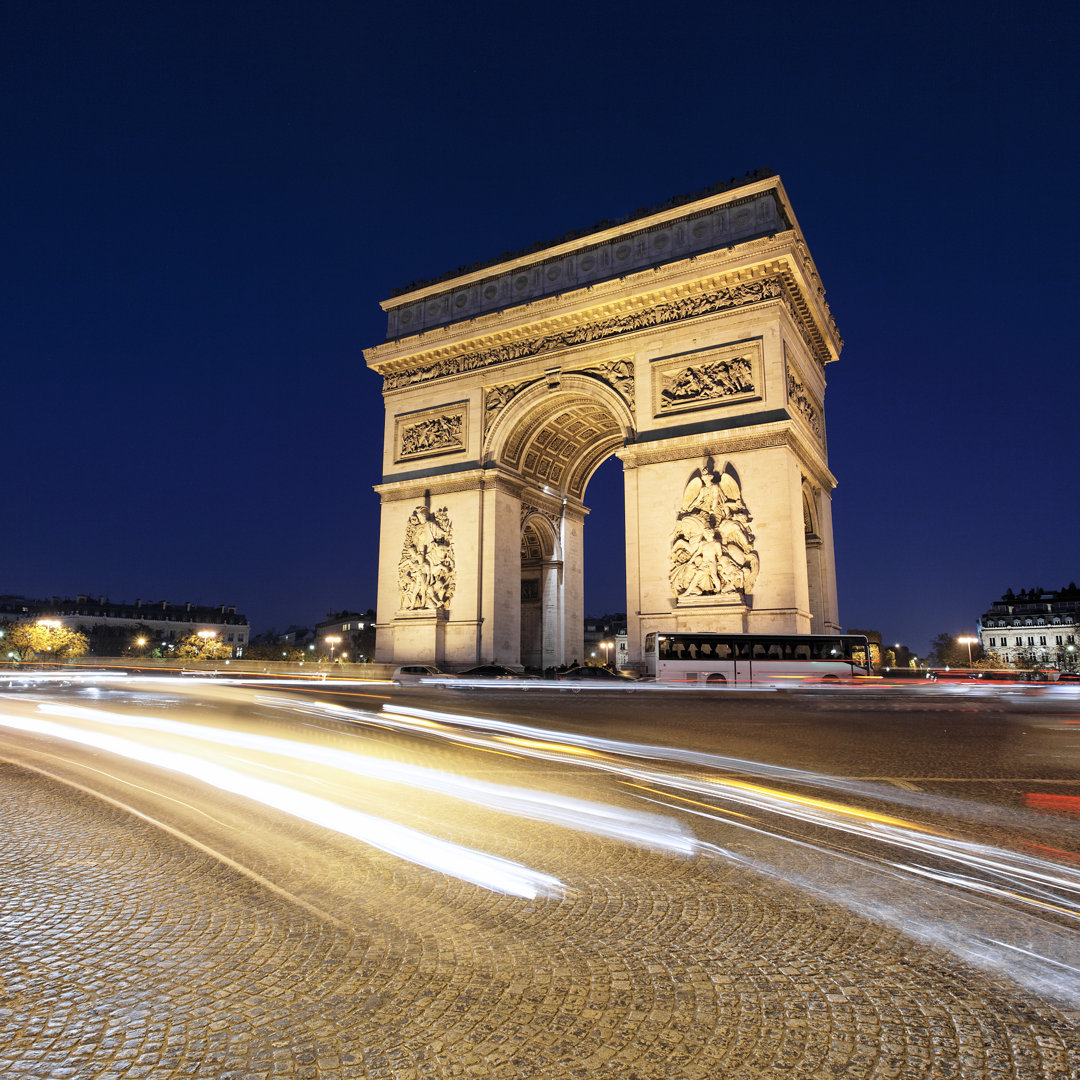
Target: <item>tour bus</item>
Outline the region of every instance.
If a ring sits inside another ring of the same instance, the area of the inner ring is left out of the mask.
[[[753,683],[785,683],[799,680],[820,681],[851,681],[871,674],[869,645],[866,636],[842,635],[731,634],[717,633],[650,633],[645,636],[644,658],[646,673],[659,681],[688,685],[745,685]]]

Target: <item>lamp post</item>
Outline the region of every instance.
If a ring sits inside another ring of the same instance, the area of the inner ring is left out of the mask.
[[[341,636],[325,636],[324,641],[329,645],[330,651],[330,662],[333,663],[334,659],[334,652],[335,646],[341,642]]]
[[[605,667],[609,666],[608,654],[609,650],[613,647],[614,643],[606,640],[599,643],[600,647],[604,650],[605,663]]]
[[[969,667],[972,667],[972,655],[971,648],[973,644],[978,644],[979,639],[971,636],[961,636],[957,638],[958,643],[967,645],[969,658]]]

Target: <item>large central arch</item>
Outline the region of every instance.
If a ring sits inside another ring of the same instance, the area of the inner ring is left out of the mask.
[[[624,466],[629,653],[636,660],[644,633],[659,629],[835,631],[837,626],[830,509],[833,480],[827,464],[823,416],[824,368],[841,347],[816,273],[778,177],[766,177],[632,222],[412,290],[387,302],[388,340],[365,353],[370,366],[383,375],[387,413],[383,469],[377,659],[466,665],[485,661],[545,668],[583,655],[583,533],[586,485],[601,463],[615,453]]]

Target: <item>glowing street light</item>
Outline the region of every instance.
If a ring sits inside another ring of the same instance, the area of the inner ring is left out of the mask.
[[[327,636],[323,638],[330,650],[330,662],[333,663],[334,657],[334,650],[336,645],[340,644],[341,640],[341,636]]]
[[[979,639],[971,636],[961,636],[957,638],[958,643],[967,645],[969,657],[969,668],[972,664],[972,655],[971,648],[973,644],[978,644]]]
[[[605,663],[605,667],[608,666],[608,653],[610,649],[614,647],[614,642],[605,640],[599,643],[600,647],[604,650]]]

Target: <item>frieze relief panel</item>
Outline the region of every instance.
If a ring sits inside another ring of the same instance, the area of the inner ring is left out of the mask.
[[[782,277],[777,276],[723,286],[623,314],[611,316],[551,334],[523,339],[476,352],[447,357],[408,370],[384,373],[384,391],[399,389],[515,360],[530,358],[546,351],[570,347],[607,339],[621,334],[664,325],[686,319],[782,298],[784,291]]]
[[[764,398],[764,386],[761,339],[752,339],[711,349],[655,360],[652,367],[653,415],[659,417],[688,410],[734,404]]]
[[[823,410],[815,395],[806,387],[806,381],[793,361],[785,346],[786,393],[788,401],[811,429],[820,443],[824,444]]]
[[[436,610],[448,608],[456,585],[456,571],[450,519],[446,507],[433,512],[425,505],[415,507],[408,519],[403,547],[398,569],[400,604],[402,610]]]
[[[685,486],[672,536],[670,582],[674,596],[679,600],[713,597],[720,601],[743,599],[752,594],[760,567],[751,515],[743,497],[739,478],[729,463],[722,472],[716,472],[710,458],[691,475]]]
[[[468,419],[467,401],[450,404],[395,417],[395,461],[402,461],[451,453],[463,452],[467,449]]]

